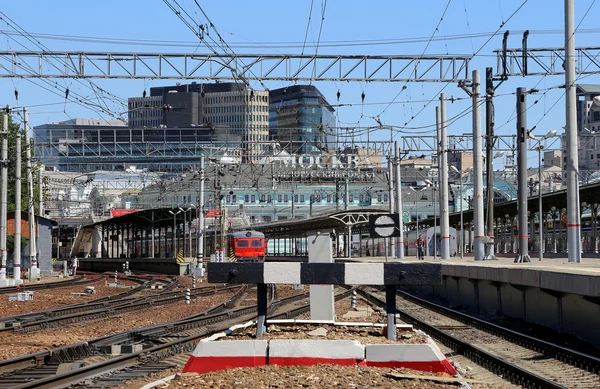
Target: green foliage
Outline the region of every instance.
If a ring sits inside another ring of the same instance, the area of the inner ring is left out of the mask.
[[[11,236],[7,236],[7,248],[8,252],[14,252],[14,235],[9,235]],[[21,251],[22,253],[27,244],[28,240],[28,239],[22,236],[21,237]]]
[[[7,200],[8,204],[8,212],[15,211],[16,173],[16,140],[19,135],[21,138],[21,207],[22,211],[27,211],[29,208],[27,193],[26,170],[26,164],[25,157],[26,155],[25,134],[24,130],[20,128],[20,124],[13,121],[13,115],[9,115],[8,134],[8,196]],[[38,185],[34,184],[34,199],[38,199]],[[37,206],[37,202],[33,200],[36,216],[38,213]],[[2,123],[4,116],[0,114],[0,123]],[[34,170],[34,180],[37,180],[37,175]],[[33,156],[33,141],[31,151]]]

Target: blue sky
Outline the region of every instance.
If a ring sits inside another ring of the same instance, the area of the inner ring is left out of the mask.
[[[433,34],[436,39],[461,34],[476,34],[496,31],[524,1],[520,0],[451,0],[438,30],[433,32],[449,2],[445,0],[419,1],[333,1],[313,0],[312,19],[308,24],[311,1],[198,1],[224,38],[238,53],[300,53],[308,25],[305,53],[314,53],[322,20],[319,54],[346,54],[419,55],[426,54],[474,54],[489,37],[465,39],[443,39],[432,41],[426,49],[427,41],[401,44],[369,44],[337,47],[331,42],[422,38],[429,38]],[[37,38],[51,50],[65,50],[145,52],[209,52],[204,46],[194,47],[197,39],[161,0],[106,0],[101,2],[66,0],[57,2],[23,0],[3,4],[2,11],[23,29],[30,33],[187,42],[193,46],[186,47],[145,46],[129,44],[120,45]],[[340,103],[353,105],[337,109],[341,127],[376,125],[374,118],[379,114],[382,124],[400,126],[409,121],[409,127],[424,127],[423,131],[410,130],[397,134],[431,135],[435,121],[435,103],[423,109],[424,102],[436,97],[445,84],[408,84],[407,89],[399,94],[403,83],[349,83],[315,82],[331,104],[336,102],[336,92],[341,91]],[[558,47],[563,45],[563,1],[529,0],[479,53],[470,65],[470,69],[480,69],[483,77],[486,66],[496,66],[493,50],[501,47],[502,33],[510,29],[509,47],[520,47],[522,30],[530,29],[529,47]],[[14,89],[19,91],[18,106],[30,106],[32,126],[78,117],[100,117],[98,113],[74,104],[64,104],[64,99],[45,91],[26,80],[0,79],[0,104],[15,106]],[[496,117],[497,134],[515,134],[515,91],[517,87],[544,89],[564,84],[564,76],[511,78],[497,90]],[[565,114],[563,89],[555,89],[529,97],[528,128],[537,125],[536,133],[543,134],[554,128],[562,132]],[[594,4],[585,18],[580,21],[594,0],[576,1],[576,24],[582,32],[576,36],[576,46],[592,46],[597,44],[600,31],[596,24],[600,4]],[[144,80],[93,80],[98,86],[121,98],[140,96],[144,89],[176,82]],[[37,50],[32,43],[14,35],[8,36],[2,33],[0,37],[0,50]],[[57,80],[60,87],[68,86],[71,92],[95,98],[86,84],[71,80]],[[471,132],[471,116],[467,115],[449,128],[450,135]],[[465,99],[448,104],[448,118],[452,117],[469,108],[471,100]],[[193,0],[178,0],[201,23],[205,22]],[[453,83],[443,90],[449,96],[465,98],[466,94]],[[371,139],[389,139],[389,132],[372,133]],[[256,42],[256,48],[239,48],[238,42]],[[600,83],[599,76],[587,76],[582,83]],[[0,31],[15,31],[4,20],[0,20]],[[284,82],[264,82],[271,89],[285,86]],[[273,42],[282,42],[282,46],[294,44],[294,48],[271,48]],[[361,104],[361,95],[364,91],[366,105]],[[538,162],[532,153],[530,163]],[[395,103],[384,109],[398,95]],[[47,107],[34,105],[56,103]],[[322,10],[326,3],[323,21]],[[256,82],[252,87],[261,88]]]

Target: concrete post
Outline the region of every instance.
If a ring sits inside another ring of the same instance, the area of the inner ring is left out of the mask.
[[[189,305],[191,301],[191,293],[189,288],[187,288],[185,292],[185,304]]]
[[[440,168],[441,177],[440,188],[440,218],[441,240],[441,260],[450,260],[450,234],[448,204],[448,195],[449,197],[448,188],[449,176],[448,172],[447,137],[446,108],[446,97],[445,93],[441,93],[440,98],[440,121],[439,158],[441,163]]]
[[[386,285],[386,301],[387,323],[387,339],[392,340],[397,340],[396,323],[396,285]]]
[[[518,233],[519,237],[518,254],[513,262],[518,263],[531,262],[528,252],[528,241],[529,237],[528,232],[527,214],[528,208],[527,197],[527,146],[526,142],[527,134],[527,128],[526,113],[527,109],[526,100],[526,88],[517,88],[517,135],[518,151],[517,155],[518,165],[518,203]],[[542,225],[540,216],[540,231]]]
[[[334,297],[334,292],[333,285],[310,285],[310,318],[313,320],[335,320]],[[331,234],[334,230],[323,230],[319,231],[312,231],[307,234],[308,248],[308,259],[309,263],[333,263],[332,250]]]
[[[403,223],[403,208],[402,203],[401,180],[401,159],[399,142],[395,140],[396,172],[396,206],[397,212],[399,219],[399,224],[398,226],[400,235],[397,241],[397,253],[396,257],[403,260],[405,250],[404,246]]]
[[[66,260],[62,261],[63,263],[63,275],[64,277],[68,276],[68,271],[67,269],[68,265]]]
[[[0,286],[8,286],[6,279],[7,251],[7,213],[8,179],[8,122],[9,118],[7,109],[3,114],[1,140],[0,171],[0,255],[1,259],[0,268]]]
[[[28,191],[28,209],[29,213],[28,217],[29,229],[29,255],[30,259],[29,268],[29,281],[39,276],[39,268],[37,262],[36,233],[36,225],[33,190],[33,175],[31,157],[31,147],[28,116],[28,109],[24,107],[24,122],[25,132],[26,154],[27,183]]]
[[[578,172],[579,168],[578,157],[578,141],[577,118],[576,106],[577,102],[576,92],[575,35],[574,12],[574,0],[565,0],[564,5],[565,29],[565,59],[564,63],[565,69],[566,122],[567,156],[566,164],[567,172],[567,238],[568,262],[573,262],[577,263],[581,262],[581,228],[579,198],[579,181]]]
[[[14,229],[14,239],[13,262],[13,278],[16,284],[18,285],[22,283],[21,278],[21,217],[22,204],[21,200],[22,194],[22,175],[21,162],[22,164],[21,155],[22,150],[21,143],[21,136],[19,133],[16,138],[16,152],[15,175],[15,206]]]
[[[481,108],[479,103],[480,95],[480,74],[478,70],[474,70],[472,75],[473,83],[472,103],[473,115],[473,191],[474,190],[472,202],[473,202],[474,225],[473,236],[473,248],[474,258],[476,261],[484,259],[484,248],[482,240],[484,233],[483,182],[483,165],[482,144],[481,121]]]
[[[352,292],[351,301],[351,307],[352,309],[356,309],[356,306],[357,292],[355,291]]]
[[[257,284],[257,309],[258,313],[256,337],[258,338],[263,336],[266,329],[266,317],[267,313],[268,293],[266,284]],[[312,304],[311,309],[312,311]]]

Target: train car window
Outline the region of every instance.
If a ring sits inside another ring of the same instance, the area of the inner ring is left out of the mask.
[[[252,240],[251,243],[251,247],[262,247],[262,241],[260,240]]]
[[[247,240],[238,240],[236,243],[237,247],[243,248],[248,247],[249,247],[248,242]]]

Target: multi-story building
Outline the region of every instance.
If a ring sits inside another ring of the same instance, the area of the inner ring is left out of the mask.
[[[98,170],[115,171],[123,171],[133,167],[141,170],[173,172],[185,171],[199,162],[200,156],[229,155],[233,157],[240,154],[241,137],[226,130],[217,132],[206,126],[179,128],[129,128],[123,123],[119,121],[99,119],[75,119],[67,121],[42,125],[34,128],[35,156],[45,165],[64,172],[90,172]]]
[[[331,150],[336,135],[334,110],[317,88],[312,85],[296,85],[269,91],[269,138],[280,143],[281,147],[290,154],[305,154],[318,153]]]
[[[594,98],[600,95],[600,85],[577,84],[577,95],[578,99],[577,106],[578,144],[579,166],[580,180],[586,182],[596,172],[600,170],[600,152],[598,152],[598,146],[600,146],[600,106]],[[564,134],[561,138],[561,144],[563,163],[563,180],[566,179],[567,156],[566,138]]]
[[[242,139],[246,159],[256,159],[261,154],[265,145],[268,141],[268,92],[251,90],[241,83],[225,83],[203,84],[192,83],[190,84],[150,88],[150,96],[129,98],[129,127],[134,128],[153,127],[184,128],[191,127],[206,127],[216,134],[221,134],[225,133],[237,135]]]

